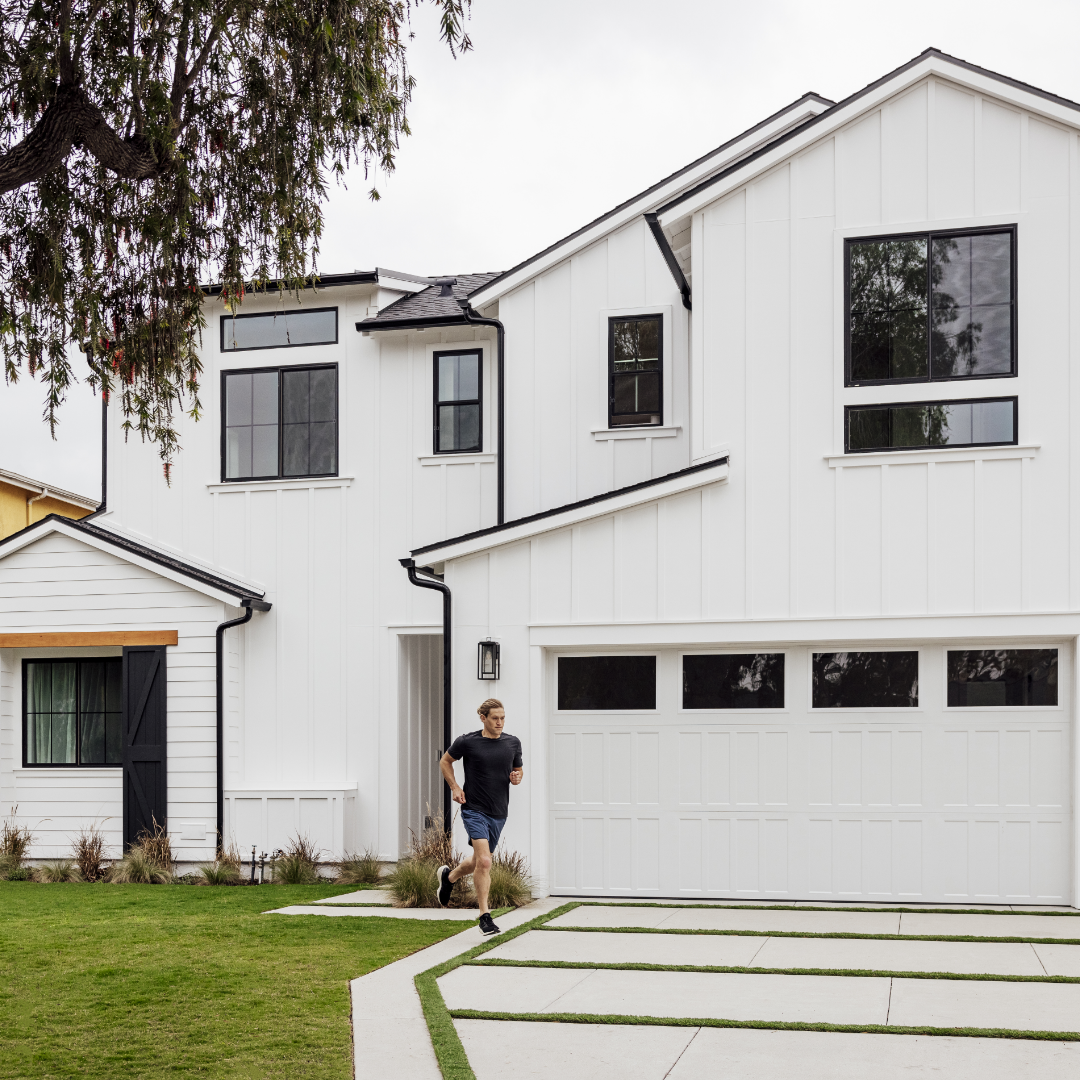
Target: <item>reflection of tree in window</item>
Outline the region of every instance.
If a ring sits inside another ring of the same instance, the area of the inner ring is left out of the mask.
[[[610,421],[613,426],[635,424],[661,424],[661,347],[659,318],[611,319],[611,380]]]
[[[784,704],[784,653],[766,654],[692,655],[683,656],[683,709],[729,709],[782,708]]]
[[[1057,649],[973,650],[949,651],[947,660],[948,678],[947,700],[950,707],[1039,706],[1056,706],[1058,702],[1058,665]]]
[[[854,652],[814,653],[812,665],[812,702],[814,708],[851,708],[918,707],[918,651],[878,652]]]

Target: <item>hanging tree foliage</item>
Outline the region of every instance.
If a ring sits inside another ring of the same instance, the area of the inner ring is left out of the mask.
[[[175,417],[178,408],[198,419],[202,283],[217,277],[226,302],[236,304],[253,283],[277,282],[295,291],[315,272],[327,178],[355,162],[391,171],[413,86],[405,55],[411,0],[0,0],[0,338],[9,382],[24,369],[46,386],[45,416],[55,432],[56,411],[74,377],[67,351],[73,340],[87,350],[91,385],[120,401],[126,427],[157,443],[167,471],[178,447]],[[430,0],[438,9],[442,37],[454,54],[471,47],[464,26],[469,0]]]

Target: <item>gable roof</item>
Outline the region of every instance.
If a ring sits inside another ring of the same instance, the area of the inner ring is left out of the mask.
[[[137,565],[219,600],[232,604],[239,600],[264,598],[265,590],[260,587],[218,574],[209,569],[182,560],[174,554],[126,534],[82,520],[75,520],[51,514],[0,541],[0,560],[50,534],[57,533],[75,539],[99,550],[107,551]]]
[[[458,300],[467,299],[470,293],[499,276],[498,272],[458,275],[450,287],[452,295],[444,296],[442,285],[433,285],[414,294],[400,298],[379,311],[377,315],[357,322],[357,328],[362,330],[377,329],[390,329],[396,326],[414,326],[429,323],[465,322]]]
[[[46,494],[50,497],[90,510],[95,510],[98,506],[101,500],[77,494],[5,469],[0,468],[0,482],[40,494]]]
[[[513,267],[476,287],[470,296],[475,306],[482,307],[508,292],[552,264],[562,260],[643,213],[670,199],[675,194],[735,160],[739,159],[764,142],[770,142],[777,134],[831,107],[832,101],[814,92],[808,92],[795,101],[719,146]]]

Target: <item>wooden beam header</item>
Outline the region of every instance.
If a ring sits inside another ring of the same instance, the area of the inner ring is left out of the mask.
[[[149,631],[101,631],[79,632],[15,633],[0,633],[0,648],[57,647],[154,645],[178,645],[178,630],[153,630]]]

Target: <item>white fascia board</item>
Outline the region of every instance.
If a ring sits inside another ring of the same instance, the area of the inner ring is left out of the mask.
[[[721,169],[830,107],[815,98],[805,98],[798,101],[764,125],[750,131],[742,138],[709,156],[689,172],[679,174],[662,187],[643,194],[616,213],[597,221],[592,227],[557,244],[545,254],[504,278],[496,280],[470,297],[473,306],[478,309],[495,301],[583,249],[623,227],[643,213],[676,197],[680,191],[691,188]]]
[[[228,592],[189,576],[177,570],[95,536],[65,525],[62,521],[42,522],[40,528],[31,527],[0,543],[0,560],[53,533],[59,533],[95,549],[112,555],[206,596],[236,607],[241,596],[263,597],[266,593],[263,588],[238,581],[215,569],[192,564],[195,568],[236,584],[236,592]],[[174,552],[161,551],[162,558],[182,558]],[[132,541],[148,547],[145,541],[130,537]]]
[[[66,502],[91,510],[97,509],[100,501],[49,485],[44,482],[34,480],[4,469],[0,469],[0,481],[38,495],[44,494],[59,501]]]
[[[662,499],[715,483],[727,482],[729,467],[727,461],[712,468],[676,477],[668,481],[615,496],[485,535],[478,536],[424,551],[417,556],[417,561],[427,565],[446,562],[517,542]]]
[[[1064,104],[976,71],[940,56],[929,56],[854,99],[848,105],[835,108],[827,118],[790,138],[741,167],[736,166],[728,176],[670,207],[658,217],[665,229],[680,220],[701,210],[741,187],[756,175],[764,173],[844,127],[860,116],[874,111],[886,101],[931,76],[935,76],[959,86],[1037,114],[1075,129],[1080,127],[1080,108]]]

